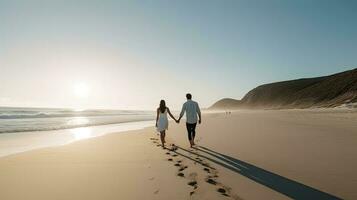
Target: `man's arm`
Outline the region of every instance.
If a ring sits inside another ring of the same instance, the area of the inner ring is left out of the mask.
[[[196,111],[199,117],[199,125],[201,122],[201,113],[200,108],[197,102],[197,110]]]
[[[159,115],[159,109],[157,109],[156,123],[155,126],[156,128],[157,126]]]

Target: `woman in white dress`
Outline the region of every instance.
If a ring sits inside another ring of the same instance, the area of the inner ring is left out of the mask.
[[[160,140],[161,138],[162,147],[165,148],[165,144],[164,146],[165,140],[165,132],[168,128],[168,120],[167,113],[169,114],[171,118],[175,120],[177,123],[177,121],[173,115],[171,113],[168,107],[166,107],[166,104],[164,100],[162,100],[161,99],[159,108],[157,108],[157,112],[156,123],[157,131],[160,132]]]

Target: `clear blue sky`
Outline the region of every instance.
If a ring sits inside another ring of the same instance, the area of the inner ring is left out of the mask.
[[[256,0],[238,1],[221,0],[209,1],[188,0],[164,1],[155,0],[149,1],[80,1],[0,0],[0,92],[0,105],[16,106],[78,107],[91,108],[150,109],[156,106],[161,98],[166,99],[171,107],[179,108],[186,92],[191,92],[204,108],[223,97],[241,98],[246,92],[260,84],[298,78],[320,76],[355,68],[357,64],[357,1],[339,0]]]

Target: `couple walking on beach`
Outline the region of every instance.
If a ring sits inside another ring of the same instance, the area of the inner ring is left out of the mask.
[[[165,137],[166,131],[168,128],[168,119],[167,114],[169,114],[172,119],[176,121],[176,123],[180,123],[180,121],[184,114],[186,113],[186,126],[188,135],[188,139],[192,148],[194,144],[195,145],[194,141],[196,132],[195,131],[197,123],[201,124],[201,112],[198,103],[192,100],[192,96],[189,92],[188,94],[186,94],[187,101],[183,104],[179,119],[177,119],[173,116],[168,107],[166,107],[166,104],[164,100],[162,100],[161,99],[159,108],[157,108],[157,112],[156,123],[157,131],[160,132],[160,137],[163,149],[164,147],[165,149]]]

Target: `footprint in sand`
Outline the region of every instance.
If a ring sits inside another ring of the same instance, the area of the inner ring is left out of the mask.
[[[177,174],[177,176],[184,177],[184,173],[181,173],[181,172]]]
[[[231,188],[226,186],[222,185],[222,187],[218,188],[217,191],[218,192],[225,196],[229,196],[228,197],[231,195]],[[240,199],[239,197],[235,195],[233,196],[236,197],[238,197],[238,199]],[[235,199],[237,198],[235,198],[233,198]]]
[[[158,139],[154,138],[150,138],[151,141],[156,144],[158,143]]]
[[[197,181],[191,181],[187,183],[189,184],[187,185],[193,186],[193,187],[197,186]]]
[[[188,178],[192,180],[189,182],[188,181],[188,185],[192,186],[193,188],[194,186],[194,190],[198,188],[198,184],[196,180],[197,174],[198,173],[192,172],[194,173],[190,173],[188,177]]]
[[[217,182],[214,180],[210,178],[209,178],[205,181],[208,183],[213,185],[217,185]]]
[[[184,167],[180,166],[182,167],[178,170],[181,171],[182,171],[188,168],[188,166],[182,166]]]
[[[217,191],[222,194],[226,194],[226,190],[223,188],[218,188]]]
[[[209,173],[210,173],[210,169],[208,168],[203,168],[203,170]]]
[[[232,188],[231,190],[231,188],[227,186],[223,186],[223,188],[228,192],[226,193],[231,193]]]
[[[201,164],[205,167],[210,167],[210,165],[206,163]]]
[[[210,164],[206,162],[198,156],[193,160],[197,160],[193,164],[199,163],[203,166],[204,166],[203,170],[209,174],[205,180],[205,182],[206,182],[212,185],[220,186],[216,191],[224,196],[230,197],[236,200],[241,200],[240,196],[235,195],[231,195],[231,188],[227,187],[220,183],[215,180],[215,179],[219,177],[218,175],[218,171],[214,168],[210,166]],[[192,196],[198,188],[198,182],[196,181],[197,175],[198,174],[194,172],[189,174],[187,178],[191,180],[191,181],[187,183],[189,185],[193,187],[193,191],[189,192],[190,196]],[[173,165],[179,167],[178,171],[177,176],[181,177],[185,177],[185,174],[181,172],[188,168],[188,166],[181,166],[182,160],[179,160]],[[166,152],[165,154],[173,157],[177,157],[179,155],[174,153],[172,155],[171,152]],[[173,152],[178,149],[175,145],[171,144],[172,149],[168,149],[169,151],[173,151]],[[157,146],[161,146],[156,140],[158,140],[153,138],[153,143],[157,143]],[[153,194],[158,194],[160,190],[156,190]],[[169,161],[173,161],[172,157],[167,159]],[[154,180],[154,177],[153,177],[148,180]],[[194,150],[190,150],[191,152],[195,152]]]
[[[172,144],[171,147],[171,151],[175,151],[179,148],[178,147],[174,145],[176,144]]]

